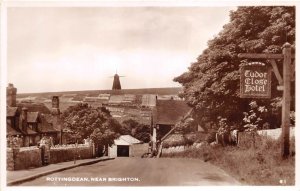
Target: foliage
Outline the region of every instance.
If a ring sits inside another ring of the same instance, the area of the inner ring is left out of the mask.
[[[295,125],[295,113],[293,110],[290,114],[290,118],[292,126],[293,125]]]
[[[123,120],[122,125],[121,134],[128,135],[130,135],[145,143],[149,142],[150,140],[150,126],[148,125],[143,124],[139,123],[136,121],[132,119],[129,119],[124,121]]]
[[[214,130],[211,131],[210,130],[205,139],[205,140],[207,143],[211,143],[216,141],[216,131]]]
[[[164,140],[163,145],[164,148],[179,146],[191,145],[192,144],[198,139],[202,138],[204,136],[197,136],[200,135],[195,132],[195,125],[197,125],[194,120],[190,117],[178,121],[175,125],[175,131],[174,131]]]
[[[65,111],[63,112],[62,117],[63,123],[65,128],[72,132],[70,135],[75,140],[80,142],[84,139],[89,137],[98,145],[109,145],[113,144],[113,140],[118,137],[120,132],[121,126],[116,120],[112,118],[108,110],[104,107],[98,108],[93,108],[87,104],[80,103],[70,107]]]
[[[220,134],[224,134],[229,132],[230,130],[230,128],[228,124],[227,118],[218,117],[219,121],[219,127],[217,133]]]
[[[264,129],[269,129],[270,127],[269,123],[265,122],[265,117],[268,110],[267,109],[265,106],[258,106],[257,102],[256,101],[252,101],[249,105],[250,106],[250,110],[249,112],[245,112],[243,113],[245,117],[243,119],[245,125],[243,126],[245,131],[254,131]]]
[[[175,147],[180,146],[184,146],[190,144],[186,141],[188,140],[183,138],[182,139],[173,141],[169,141],[163,142],[163,148]]]
[[[192,145],[200,136],[196,134],[190,135],[192,134],[184,134],[186,135],[180,134],[173,134],[165,140],[163,142],[163,148],[175,147],[179,146],[183,146]]]
[[[256,6],[238,7],[237,10],[230,13],[230,22],[224,26],[222,31],[214,38],[208,42],[208,46],[197,59],[197,61],[191,64],[188,71],[173,80],[182,84],[184,89],[181,95],[187,100],[188,104],[194,108],[198,118],[207,119],[207,121],[217,121],[217,116],[222,116],[228,119],[229,122],[236,123],[242,121],[243,117],[243,113],[238,111],[245,111],[250,100],[239,98],[239,74],[239,69],[242,59],[238,58],[238,53],[260,53],[264,52],[273,53],[281,53],[281,47],[287,41],[295,48],[295,7],[263,6],[265,7]],[[278,91],[276,87],[278,84],[274,74],[272,77],[272,99],[261,100],[263,105],[270,105],[275,98],[281,97],[282,93]],[[276,116],[278,118],[277,114],[269,112],[269,117]],[[255,60],[257,61],[266,62],[265,60]],[[282,67],[278,68],[282,73]],[[294,90],[292,94],[294,100]],[[294,84],[293,82],[292,87],[294,89]],[[294,101],[292,107],[294,109]]]
[[[195,125],[197,125],[192,118],[186,118],[181,120],[175,124],[176,131],[181,133],[183,134],[187,134],[191,132],[194,132],[195,130]]]

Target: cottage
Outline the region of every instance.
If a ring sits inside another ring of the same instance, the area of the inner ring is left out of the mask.
[[[17,88],[14,87],[12,83],[7,88],[7,137],[16,136],[21,137],[20,146],[24,147],[36,145],[42,137],[44,135],[48,135],[53,136],[54,140],[56,140],[58,132],[57,130],[53,128],[53,124],[48,123],[48,122],[45,118],[45,114],[51,115],[51,112],[44,104],[38,103],[17,103],[16,98]],[[55,112],[52,115],[57,112],[57,111]]]

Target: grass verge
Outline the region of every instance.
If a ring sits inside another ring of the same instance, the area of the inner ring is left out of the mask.
[[[181,158],[198,158],[204,161],[220,167],[243,184],[248,185],[288,185],[292,186],[295,185],[295,142],[294,138],[290,141],[291,155],[288,159],[282,160],[280,154],[280,140],[273,140],[267,137],[260,136],[260,138],[255,141],[255,145],[231,146],[224,147],[218,146],[213,147],[208,145],[199,148],[191,147],[182,152],[176,153],[163,153],[162,157]]]

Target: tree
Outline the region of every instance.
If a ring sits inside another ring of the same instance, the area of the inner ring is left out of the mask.
[[[190,132],[195,132],[195,131],[197,127],[197,123],[195,123],[194,119],[190,118],[186,118],[181,120],[175,124],[176,131],[174,132],[179,132],[184,135],[187,134],[192,133]]]
[[[150,141],[150,126],[148,125],[143,124],[139,123],[136,121],[132,119],[128,119],[128,120],[123,121],[122,126],[122,131],[121,129],[122,134],[126,135],[127,134],[132,136],[136,138],[141,141],[145,142],[145,143]]]
[[[204,50],[195,63],[192,63],[188,71],[173,80],[182,84],[184,88],[181,95],[186,98],[188,104],[194,108],[196,117],[204,119],[205,117],[209,121],[217,121],[217,117],[220,116],[227,118],[229,122],[234,123],[242,122],[243,116],[243,111],[247,111],[248,103],[252,100],[239,98],[239,66],[243,60],[238,58],[238,53],[260,53],[264,52],[273,53],[281,53],[281,47],[287,41],[295,48],[295,7],[259,7],[239,7],[237,10],[230,13],[230,22],[224,26],[222,31],[213,39],[208,42],[208,48]],[[278,84],[274,74],[272,77],[272,99],[256,100],[259,105],[270,105],[276,101],[281,97],[282,92],[278,91],[276,87]],[[279,70],[283,66],[279,64]],[[292,95],[294,96],[294,89]]]
[[[143,124],[139,124],[136,128],[134,133],[133,136],[139,140],[143,141],[144,143],[148,143],[150,140],[150,126],[148,125]]]
[[[83,139],[90,137],[94,142],[98,148],[102,148],[107,145],[112,145],[115,138],[117,138],[120,134],[121,126],[116,120],[111,117],[110,113],[107,109],[103,107],[97,108],[93,108],[87,104],[80,103],[70,107],[65,111],[63,112],[62,117],[63,123],[65,128],[70,130],[71,133],[70,136],[75,143],[77,141],[82,142]]]

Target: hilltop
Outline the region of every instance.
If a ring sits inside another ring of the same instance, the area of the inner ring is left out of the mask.
[[[17,98],[22,98],[30,96],[33,96],[37,98],[50,98],[55,95],[58,96],[79,96],[97,96],[100,94],[131,94],[138,95],[147,94],[168,95],[177,95],[181,90],[182,92],[182,87],[169,87],[165,88],[148,88],[136,89],[132,89],[112,90],[93,90],[73,91],[53,92],[30,93],[23,93],[17,94]]]

